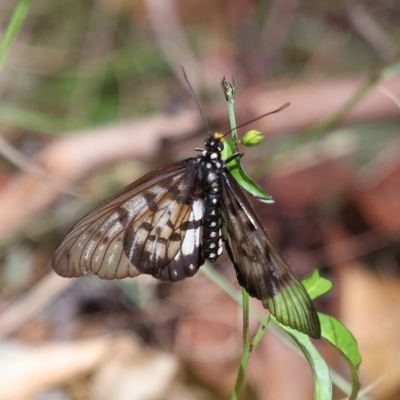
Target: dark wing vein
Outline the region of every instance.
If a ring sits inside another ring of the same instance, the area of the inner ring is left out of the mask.
[[[280,322],[315,338],[320,338],[320,326],[317,313],[305,289],[269,238],[249,201],[240,186],[231,176],[228,171],[224,171],[222,182],[222,204],[223,234],[226,247],[231,259],[234,264],[238,280],[241,286],[245,288],[250,295],[262,301],[264,307],[269,309],[270,313]]]
[[[142,273],[150,274],[165,280],[178,280],[194,274],[203,262],[199,243],[203,203],[195,200],[197,187],[195,179],[196,171],[191,158],[153,171],[127,187],[100,205],[80,220],[71,230],[58,247],[53,257],[53,268],[60,276],[75,277],[91,272],[105,279],[121,279],[127,277],[134,277]]]

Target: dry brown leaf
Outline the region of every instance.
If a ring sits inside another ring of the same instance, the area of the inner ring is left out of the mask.
[[[400,304],[400,281],[396,279],[390,279],[380,278],[377,274],[370,272],[365,268],[353,262],[339,267],[340,281],[340,302],[342,306],[340,319],[354,335],[358,343],[362,359],[362,364],[360,369],[362,381],[369,384],[388,372],[388,376],[373,392],[373,397],[377,399],[384,399],[400,391],[400,383],[399,379],[400,373],[400,316],[399,312]]]
[[[50,342],[33,345],[19,342],[3,342],[0,372],[0,400],[12,400],[28,398],[46,390],[59,386],[65,386],[84,376],[94,375],[89,387],[92,391],[93,398],[123,400],[131,397],[137,400],[148,400],[162,396],[171,384],[179,369],[179,364],[175,357],[168,354],[143,348],[143,344],[133,334],[121,333],[116,335],[79,340],[72,342]]]

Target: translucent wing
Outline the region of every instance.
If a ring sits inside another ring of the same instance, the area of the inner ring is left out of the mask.
[[[60,275],[66,277],[76,277],[91,272],[104,279],[121,279],[127,277],[134,277],[140,274],[149,274],[162,280],[175,281],[194,275],[204,262],[201,249],[201,222],[204,211],[203,201],[198,195],[199,190],[196,179],[196,166],[193,159],[188,159],[153,171],[127,187],[100,205],[80,220],[65,237],[55,252],[53,259],[53,268]]]
[[[269,238],[249,201],[237,182],[230,175],[226,169],[223,173],[222,186],[222,205],[221,209],[223,222],[223,236],[227,250],[235,268],[239,284],[247,290],[250,295],[262,301],[264,307],[280,322],[304,333],[314,338],[320,338],[320,326],[317,314],[311,300],[300,281],[296,277],[293,272]]]

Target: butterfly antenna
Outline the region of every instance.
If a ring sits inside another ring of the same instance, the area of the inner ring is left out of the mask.
[[[237,129],[245,126],[263,118],[267,116],[278,112],[290,106],[290,102],[286,103],[277,109],[270,112],[266,113],[251,120],[237,126],[229,131],[223,135],[224,137],[231,133],[234,129]]]
[[[188,86],[192,95],[194,98],[201,115],[202,118],[208,132],[210,136],[214,136],[213,135],[207,120],[204,114],[199,101],[188,79],[185,71],[182,65],[179,66],[184,79]]]

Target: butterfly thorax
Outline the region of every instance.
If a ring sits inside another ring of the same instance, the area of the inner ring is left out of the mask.
[[[205,208],[202,224],[202,236],[203,256],[211,262],[215,262],[222,253],[222,242],[220,204],[221,200],[221,176],[224,165],[221,159],[221,153],[223,149],[223,144],[220,140],[213,138],[208,138],[205,142],[201,153],[197,159],[200,165],[198,177],[203,188]]]

